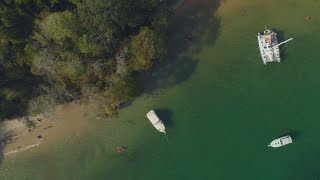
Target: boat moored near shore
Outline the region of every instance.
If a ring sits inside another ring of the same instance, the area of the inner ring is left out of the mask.
[[[157,115],[154,110],[149,111],[146,115],[147,117],[156,129],[160,132],[166,133],[165,131],[165,127],[163,123]]]

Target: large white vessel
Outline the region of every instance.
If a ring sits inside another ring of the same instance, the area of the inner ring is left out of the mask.
[[[278,43],[277,36],[278,35],[274,32],[266,28],[263,34],[258,33],[258,41],[260,52],[263,62],[266,66],[267,62],[269,62],[278,61],[279,63],[281,59],[280,57],[280,53],[279,46],[292,40],[292,38],[289,39],[280,43]]]
[[[278,147],[284,146],[288,144],[292,143],[292,138],[288,135],[286,136],[284,136],[276,139],[271,142],[268,146],[269,147],[277,148]]]
[[[147,117],[156,129],[161,132],[166,133],[165,131],[165,127],[163,123],[160,119],[156,114],[154,110],[149,111],[146,115]]]

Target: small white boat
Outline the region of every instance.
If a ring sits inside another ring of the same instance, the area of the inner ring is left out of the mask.
[[[146,115],[147,117],[156,129],[161,132],[166,133],[165,131],[165,127],[163,123],[160,119],[156,114],[154,110],[149,111]]]
[[[272,147],[275,148],[287,145],[291,143],[292,143],[292,138],[288,135],[286,136],[284,136],[276,139],[271,142],[268,146],[268,147]]]

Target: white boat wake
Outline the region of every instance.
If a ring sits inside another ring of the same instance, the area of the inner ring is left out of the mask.
[[[42,140],[43,139],[39,140],[39,142],[35,144],[30,145],[23,148],[15,148],[15,149],[4,154],[5,156],[8,155],[16,153],[23,151],[24,151],[33,147],[40,145],[42,141]]]

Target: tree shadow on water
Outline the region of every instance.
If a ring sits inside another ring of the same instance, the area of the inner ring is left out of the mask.
[[[186,50],[184,39],[185,35],[193,35],[193,43],[197,44],[201,40],[202,43],[199,48],[204,45],[213,45],[217,39],[220,33],[220,18],[215,15],[216,12],[221,3],[222,0],[185,0],[184,4],[179,8],[175,11],[175,15],[172,21],[170,30],[169,39],[169,49],[168,54],[177,54],[177,45],[180,45],[182,51]],[[178,53],[182,53],[179,50]]]
[[[167,50],[167,56],[163,60],[156,62],[151,70],[142,76],[144,84],[145,92],[149,93],[158,88],[164,88],[173,86],[188,79],[195,70],[198,64],[199,60],[192,57],[192,54],[200,52],[205,46],[213,46],[220,33],[220,19],[215,14],[222,0],[186,0],[180,7],[176,9],[170,23]],[[191,37],[191,42],[186,42],[186,37]]]
[[[174,127],[174,123],[172,119],[173,113],[171,110],[162,108],[160,109],[156,109],[154,110],[159,117],[163,122],[166,127],[170,128]]]

